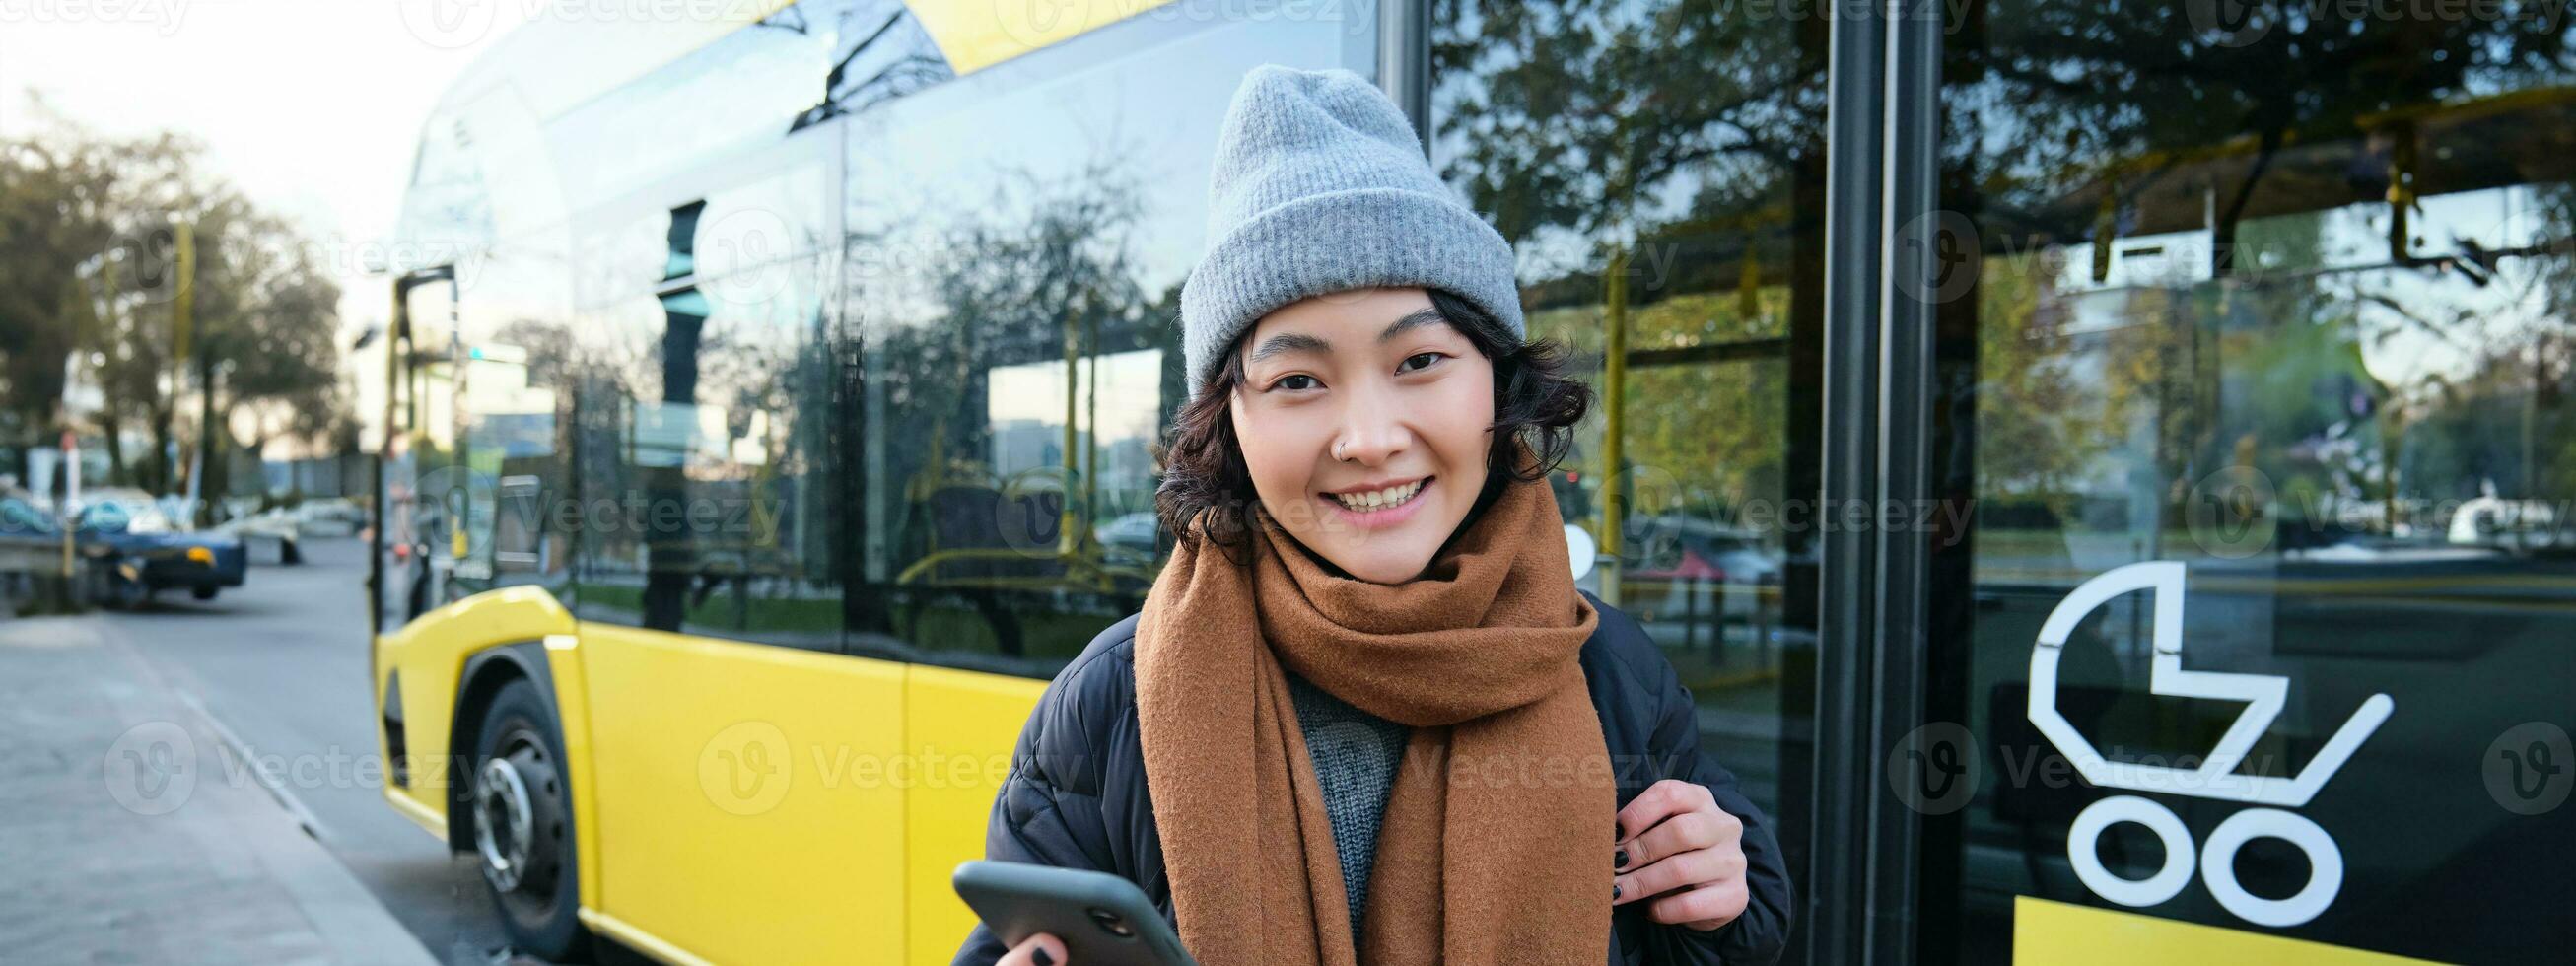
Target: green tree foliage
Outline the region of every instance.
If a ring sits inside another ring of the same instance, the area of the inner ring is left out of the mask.
[[[1559,487],[1570,519],[1598,527],[1604,485],[1623,493],[1623,520],[1672,513],[1727,521],[1753,501],[1776,501],[1788,495],[1792,440],[1789,333],[1817,310],[1813,276],[1796,277],[1816,257],[1820,208],[1798,205],[1801,189],[1821,193],[1824,96],[1821,20],[1753,15],[1711,0],[1496,2],[1440,0],[1433,9],[1434,152],[1447,180],[1521,249],[1531,334],[1567,343],[1587,375],[1606,375],[1609,329],[1623,327],[1628,361],[1623,384],[1581,431],[1569,465],[1583,480]],[[1605,468],[1608,409],[1622,414],[1617,468]]]
[[[0,139],[0,432],[6,445],[33,445],[52,426],[65,383],[65,361],[78,346],[90,315],[76,277],[80,263],[106,249],[117,234],[114,218],[120,157],[134,146],[83,139]]]
[[[349,417],[338,377],[337,306],[340,294],[312,244],[284,221],[259,211],[227,185],[201,174],[201,146],[173,135],[113,139],[52,117],[32,135],[0,140],[0,445],[32,446],[61,421],[67,371],[78,371],[100,396],[94,427],[108,442],[112,480],[169,492],[181,484],[173,462],[183,418],[193,414],[199,430],[189,445],[210,445],[206,494],[225,493],[222,471],[236,413],[247,413],[259,447],[272,435],[321,441],[344,429]],[[178,256],[182,229],[194,246],[193,274],[182,284]],[[150,440],[141,454],[122,445],[130,432]]]

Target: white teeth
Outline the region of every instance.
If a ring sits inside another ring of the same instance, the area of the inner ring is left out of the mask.
[[[1364,511],[1402,504],[1416,494],[1423,484],[1422,480],[1397,487],[1355,494],[1330,494],[1347,507]]]

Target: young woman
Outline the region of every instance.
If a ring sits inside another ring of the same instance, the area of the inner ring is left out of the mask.
[[[1790,893],[1775,840],[1728,772],[1699,753],[1694,703],[1637,622],[1576,588],[1549,475],[1592,397],[1563,373],[1556,345],[1526,341],[1508,244],[1439,183],[1397,107],[1354,73],[1262,67],[1248,75],[1229,112],[1216,163],[1210,252],[1183,286],[1184,351],[1191,396],[1169,433],[1159,511],[1180,542],[1138,613],[1105,631],[1053,681],[1025,727],[992,815],[986,857],[1110,871],[1138,883],[1204,965],[1735,963],[1776,959],[1787,928]],[[1062,966],[1068,958],[1056,937],[1037,935],[1010,949],[979,925],[955,962]]]

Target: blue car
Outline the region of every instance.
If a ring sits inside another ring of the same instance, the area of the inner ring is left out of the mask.
[[[90,598],[113,608],[126,609],[139,606],[160,590],[184,588],[197,600],[213,600],[224,588],[243,585],[247,573],[246,554],[241,542],[233,537],[179,531],[162,508],[141,492],[115,489],[91,493],[82,503],[74,536],[74,552],[85,561]],[[0,509],[0,539],[60,539],[60,532],[49,516],[22,501],[10,498]]]

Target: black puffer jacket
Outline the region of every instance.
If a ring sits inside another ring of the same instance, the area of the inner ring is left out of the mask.
[[[1132,647],[1138,618],[1132,615],[1102,632],[1049,686],[1026,724],[1015,749],[1011,770],[990,814],[986,858],[1109,871],[1137,883],[1170,921],[1174,916],[1139,746]],[[1710,787],[1720,807],[1743,821],[1742,847],[1747,858],[1748,906],[1739,919],[1712,933],[1654,923],[1641,902],[1617,907],[1606,963],[1622,966],[1774,962],[1783,947],[1793,898],[1780,851],[1767,819],[1737,790],[1735,776],[1700,752],[1694,703],[1670,664],[1632,618],[1585,593],[1602,618],[1579,655],[1618,775],[1621,807],[1659,779],[1678,778]],[[997,936],[978,924],[954,960],[955,964],[991,964],[1007,951]],[[1611,875],[1605,839],[1603,878]]]

